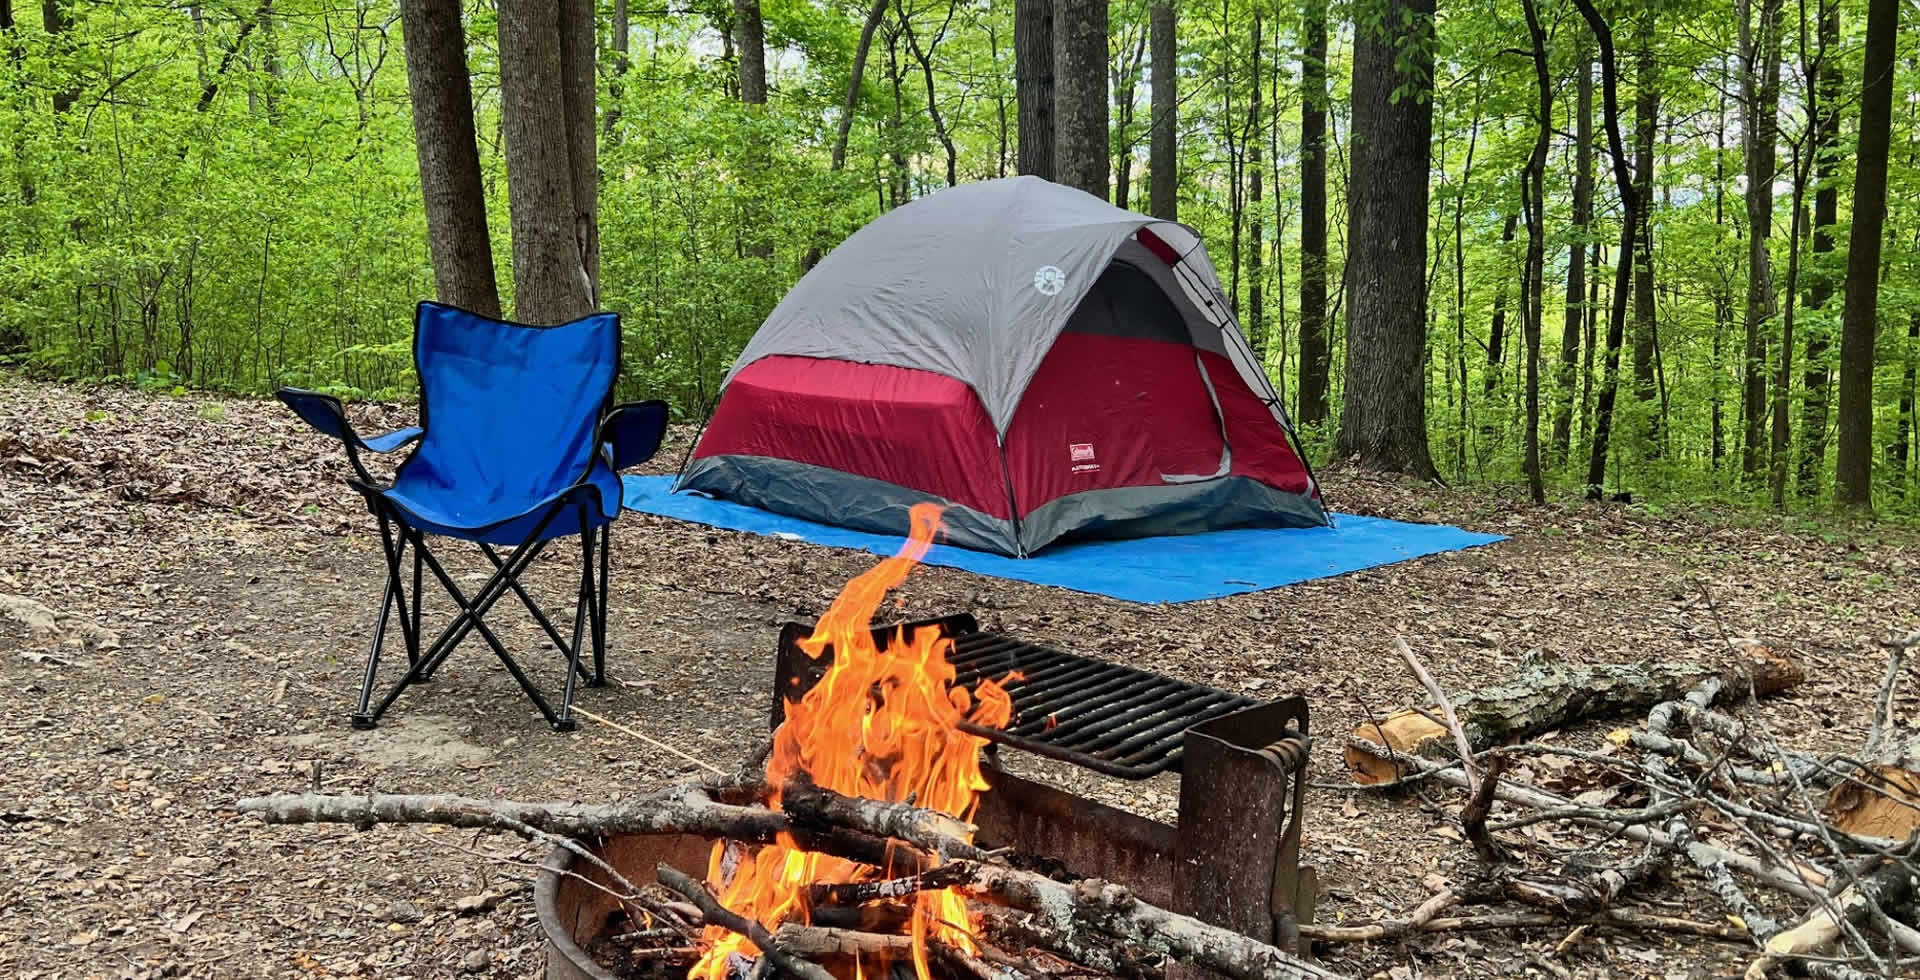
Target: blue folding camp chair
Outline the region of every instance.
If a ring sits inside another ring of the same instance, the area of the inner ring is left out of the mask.
[[[477,631],[556,731],[571,731],[576,725],[571,709],[576,675],[590,686],[604,685],[609,526],[622,507],[618,470],[646,461],[658,450],[668,418],[664,401],[611,405],[619,360],[619,317],[606,312],[554,327],[523,326],[426,301],[416,312],[414,354],[421,385],[421,425],[365,439],[354,432],[337,398],[291,387],[276,395],[312,427],[343,442],[355,475],[346,482],[363,497],[379,523],[389,573],[352,722],[356,728],[371,728],[403,691],[432,677],[467,634]],[[509,590],[516,594],[565,657],[568,667],[557,713],[482,618]],[[549,541],[575,535],[581,540],[581,574],[571,641],[562,636],[519,579]],[[475,542],[496,570],[470,599],[426,545],[429,534]],[[460,612],[424,650],[420,612],[423,565],[444,588]],[[375,705],[372,700],[389,614],[398,618],[410,667]],[[385,485],[362,464],[359,451],[390,452],[412,443],[414,450]],[[581,663],[583,631],[592,647],[592,673]],[[411,553],[411,589],[402,579],[402,565]],[[504,559],[496,546],[513,549]]]

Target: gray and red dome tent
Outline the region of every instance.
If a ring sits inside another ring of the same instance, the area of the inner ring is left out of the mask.
[[[676,486],[794,517],[872,532],[905,534],[911,505],[929,500],[946,505],[946,542],[963,547],[1024,557],[1065,536],[1139,537],[1245,526],[1319,526],[1329,519],[1280,402],[1232,316],[1204,247],[1192,229],[1122,210],[1081,191],[1030,176],[949,188],[887,213],[851,236],[797,283],[756,333],[726,377],[717,409]]]

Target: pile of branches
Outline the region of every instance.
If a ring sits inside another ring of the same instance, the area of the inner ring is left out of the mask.
[[[761,953],[749,976],[783,974],[808,980],[829,980],[848,957],[902,961],[913,953],[908,928],[912,896],[931,889],[957,889],[975,909],[980,924],[968,949],[929,938],[928,958],[963,980],[1045,980],[1050,977],[1105,975],[1147,980],[1164,977],[1170,964],[1192,964],[1236,980],[1321,980],[1340,976],[1249,937],[1150,905],[1122,886],[1096,879],[1060,880],[1017,867],[1012,855],[972,845],[973,826],[948,815],[906,804],[852,798],[806,783],[783,786],[777,809],[766,804],[773,795],[753,772],[676,785],[618,805],[530,803],[436,795],[369,795],[283,794],[239,801],[238,809],[276,823],[420,823],[508,831],[564,847],[608,877],[633,923],[647,926],[626,935],[653,943],[649,957],[697,956],[701,929],[714,926],[746,937]],[[590,843],[614,835],[671,833],[704,836],[741,849],[789,838],[803,849],[873,866],[874,880],[813,886],[808,924],[780,923],[773,930],[724,905],[708,886],[665,864],[654,870],[657,882],[639,886],[597,856]],[[890,868],[898,877],[880,879],[879,868]]]
[[[1406,917],[1360,925],[1302,926],[1301,935],[1322,942],[1355,942],[1459,929],[1559,926],[1571,930],[1551,955],[1534,961],[1553,974],[1571,975],[1554,961],[1594,928],[1687,933],[1751,945],[1746,980],[1760,980],[1790,965],[1816,977],[1913,976],[1920,967],[1920,863],[1920,737],[1903,742],[1893,736],[1892,703],[1909,652],[1920,645],[1919,632],[1886,641],[1888,660],[1871,726],[1858,757],[1812,754],[1785,748],[1760,711],[1737,707],[1799,678],[1779,682],[1778,657],[1767,661],[1775,682],[1755,682],[1762,669],[1702,674],[1682,694],[1654,702],[1640,727],[1613,731],[1604,750],[1587,751],[1538,741],[1497,744],[1527,732],[1501,731],[1475,691],[1450,699],[1403,641],[1399,652],[1437,705],[1416,711],[1441,732],[1452,759],[1407,749],[1387,718],[1359,727],[1349,742],[1348,759],[1367,789],[1425,793],[1438,783],[1467,792],[1457,822],[1480,860],[1467,881],[1445,885]],[[1709,922],[1652,915],[1615,906],[1625,896],[1680,874],[1697,878],[1725,915]],[[1526,685],[1541,730],[1573,719],[1549,684]],[[1553,772],[1558,785],[1606,787],[1574,796],[1518,777],[1522,771]],[[1477,915],[1442,915],[1456,906],[1497,902],[1519,910]],[[1361,770],[1379,765],[1398,777],[1379,782]],[[1592,707],[1595,676],[1576,679]],[[1877,808],[1877,825],[1857,818]]]

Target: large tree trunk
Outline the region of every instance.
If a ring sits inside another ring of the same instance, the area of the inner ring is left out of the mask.
[[[1879,270],[1885,215],[1898,0],[1869,0],[1853,205],[1853,214],[1845,286],[1840,372],[1835,500],[1842,507],[1870,509],[1873,444],[1873,389]]]
[[[1150,9],[1150,68],[1151,84],[1149,168],[1149,214],[1168,221],[1178,221],[1178,76],[1177,23],[1174,9],[1170,2],[1157,2]]]
[[[1056,105],[1054,162],[1058,181],[1106,200],[1109,193],[1108,5],[1106,0],[1054,0],[1054,87]]]
[[[465,59],[466,41],[459,0],[403,0],[401,10],[408,82],[437,298],[444,303],[492,317],[500,317],[501,307],[491,247],[476,139],[469,74]]]
[[[1838,54],[1839,34],[1839,3],[1825,4],[1819,27],[1819,47],[1824,53],[1819,72],[1818,87],[1819,113],[1813,142],[1815,189],[1813,212],[1812,270],[1804,306],[1810,312],[1824,309],[1832,297],[1835,275],[1825,258],[1835,250],[1832,229],[1837,220],[1838,188],[1834,172],[1843,90]],[[1803,376],[1802,437],[1797,479],[1800,496],[1817,496],[1825,458],[1830,376],[1826,362],[1832,338],[1824,323],[1809,324]]]
[[[71,18],[65,7],[70,0],[41,0],[42,22],[44,30],[59,44],[64,45],[68,43],[66,36],[71,27]],[[76,86],[70,85],[54,92],[52,96],[52,106],[56,116],[64,116],[78,99],[79,90]]]
[[[1054,0],[1015,0],[1015,62],[1018,142],[1018,173],[1052,180],[1056,177],[1055,142],[1055,119]]]
[[[764,105],[767,101],[767,89],[764,24],[759,0],[733,0],[735,40],[738,62],[738,81],[741,103],[749,105]]]
[[[594,0],[559,0],[557,5],[560,37],[563,107],[568,148],[568,168],[572,190],[574,243],[587,279],[588,313],[599,307],[600,244],[597,217],[598,170],[597,155],[597,45]]]
[[[1589,0],[1573,0],[1595,35],[1600,50],[1603,113],[1616,189],[1622,203],[1622,230],[1614,283],[1611,294],[1603,385],[1596,402],[1594,428],[1587,477],[1587,497],[1598,500],[1604,484],[1618,380],[1619,354],[1624,335],[1637,218],[1642,206],[1627,160],[1619,122],[1618,73],[1611,28]]]
[[[582,0],[564,0],[559,4],[527,0],[502,0],[498,7],[503,139],[507,160],[517,319],[534,324],[560,324],[591,312],[595,304],[592,280],[576,221],[583,215],[591,216],[591,200],[584,213],[575,198],[573,122],[567,91],[573,73],[563,55],[577,6],[586,6]]]
[[[1760,17],[1756,26],[1744,10],[1740,26],[1745,161],[1748,250],[1748,275],[1745,318],[1742,471],[1750,478],[1761,473],[1766,443],[1766,323],[1774,314],[1773,282],[1768,248],[1772,230],[1773,188],[1777,156],[1777,123],[1779,91],[1781,0],[1760,0]]]
[[[1633,285],[1634,321],[1632,358],[1636,398],[1645,417],[1643,453],[1650,458],[1660,456],[1660,416],[1655,403],[1658,393],[1655,375],[1656,312],[1652,233],[1654,152],[1660,103],[1654,35],[1657,8],[1651,6],[1642,12],[1636,75],[1635,162],[1636,194],[1642,206],[1637,216]]]
[[[1576,391],[1586,283],[1586,243],[1592,216],[1592,68],[1590,56],[1582,55],[1578,69],[1575,117],[1575,166],[1572,207],[1573,211],[1568,257],[1568,270],[1558,380],[1560,400],[1553,423],[1552,456],[1557,463],[1570,456],[1573,409],[1578,396]]]
[[[1327,323],[1327,268],[1326,65],[1327,49],[1326,0],[1306,0],[1304,15],[1305,47],[1302,60],[1301,147],[1301,311],[1299,349],[1298,420],[1304,424],[1320,424],[1328,416],[1329,350]]]
[[[1428,91],[1413,95],[1399,91],[1404,85],[1429,86],[1433,67],[1432,48],[1424,43],[1406,44],[1409,38],[1426,39],[1433,29],[1434,0],[1388,0],[1382,30],[1363,29],[1355,42],[1352,82],[1353,139],[1351,157],[1347,284],[1347,341],[1345,399],[1337,450],[1367,467],[1438,479],[1429,449],[1425,415],[1426,260],[1432,106]],[[1403,57],[1412,62],[1404,72],[1397,66]]]

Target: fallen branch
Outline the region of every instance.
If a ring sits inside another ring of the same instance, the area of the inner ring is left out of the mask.
[[[1396,637],[1395,646],[1398,653],[1440,708],[1445,720],[1446,727],[1454,739],[1457,751],[1468,776],[1470,785],[1477,786],[1478,774],[1473,761],[1475,752],[1462,728],[1450,699],[1402,637]]]
[[[1383,923],[1364,926],[1340,926],[1304,924],[1299,927],[1301,938],[1331,943],[1362,942],[1414,933],[1427,933],[1527,928],[1564,927],[1570,923],[1565,915],[1541,912],[1509,912],[1473,916],[1432,918],[1416,928],[1382,932],[1381,927],[1392,923]],[[1608,908],[1585,925],[1597,924],[1616,928],[1652,932],[1669,932],[1737,942],[1746,940],[1747,933],[1730,926]]]
[[[1745,973],[1746,980],[1762,980],[1773,966],[1797,955],[1820,951],[1830,946],[1841,936],[1844,922],[1859,923],[1867,918],[1871,909],[1901,902],[1914,891],[1916,884],[1911,874],[1898,863],[1888,862],[1843,890],[1831,904],[1815,910],[1800,922],[1775,934],[1766,941],[1763,954],[1749,965]]]
[[[1537,654],[1529,655],[1509,681],[1455,693],[1448,698],[1467,742],[1476,753],[1505,741],[1532,736],[1586,719],[1639,712],[1661,702],[1678,699],[1707,677],[1725,677],[1727,691],[1743,695],[1750,689],[1764,696],[1792,687],[1802,681],[1803,673],[1796,664],[1756,643],[1743,651],[1744,663],[1724,673],[1702,665],[1682,663],[1572,664]],[[1385,719],[1363,721],[1352,735],[1382,743],[1399,758],[1384,759],[1364,753],[1348,752],[1346,760],[1355,782],[1366,784],[1387,782],[1405,774],[1404,759],[1410,755],[1438,756],[1451,735],[1446,724],[1433,722],[1422,709],[1410,708],[1391,713]]]

